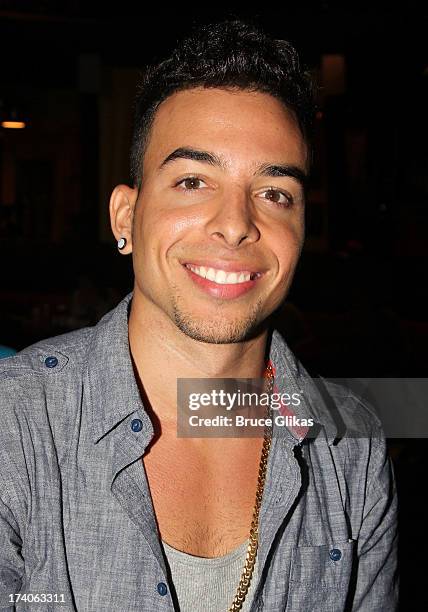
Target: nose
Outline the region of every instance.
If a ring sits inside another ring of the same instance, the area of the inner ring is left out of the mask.
[[[219,201],[215,213],[206,226],[207,231],[211,238],[221,242],[231,248],[236,248],[243,244],[247,244],[255,242],[260,238],[260,233],[255,223],[254,214],[252,209],[251,202],[246,195],[241,192],[234,194],[229,194]]]

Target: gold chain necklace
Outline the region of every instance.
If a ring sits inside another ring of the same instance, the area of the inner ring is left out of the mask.
[[[272,426],[265,426],[263,445],[260,459],[256,497],[253,513],[249,538],[249,543],[244,567],[234,599],[227,612],[236,612],[242,609],[243,604],[247,595],[254,569],[258,549],[259,521],[259,516],[266,476],[268,458],[271,445],[272,435]],[[268,392],[269,394],[273,391],[274,377],[272,365],[269,361],[266,369],[269,382]],[[267,406],[266,415],[267,419],[271,416],[270,401]]]

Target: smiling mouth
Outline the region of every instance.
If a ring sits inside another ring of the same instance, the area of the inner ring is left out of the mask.
[[[187,263],[184,266],[200,277],[221,285],[235,285],[255,280],[261,276],[260,273],[248,271],[228,271],[216,268],[202,266],[198,266]]]

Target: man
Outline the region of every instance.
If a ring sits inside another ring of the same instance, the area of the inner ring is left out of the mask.
[[[121,254],[132,254],[135,276],[134,292],[96,326],[42,342],[1,364],[0,583],[2,608],[87,611],[224,610],[394,610],[396,603],[396,504],[394,483],[379,423],[368,409],[342,390],[334,390],[343,422],[353,422],[353,435],[341,435],[313,384],[278,333],[269,329],[270,315],[282,304],[290,285],[304,239],[304,187],[309,168],[312,103],[311,88],[292,47],[235,21],[197,31],[166,60],[149,71],[139,93],[132,157],[133,188],[121,184],[113,192],[110,205],[113,232]],[[177,383],[184,379],[257,379],[266,376],[269,388],[304,397],[293,413],[317,422],[318,436],[297,427],[265,429],[263,437],[181,437],[177,435]]]

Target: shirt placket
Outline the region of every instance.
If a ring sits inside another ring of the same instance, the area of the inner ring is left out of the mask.
[[[126,513],[137,527],[145,540],[152,554],[150,562],[156,568],[145,586],[145,593],[141,593],[141,609],[166,610],[174,611],[174,606],[168,581],[167,570],[160,544],[156,519],[142,457],[152,436],[152,428],[146,413],[139,418],[134,415],[128,419],[128,423],[122,436],[118,437],[114,445],[114,453],[112,467],[112,478],[111,491]]]

